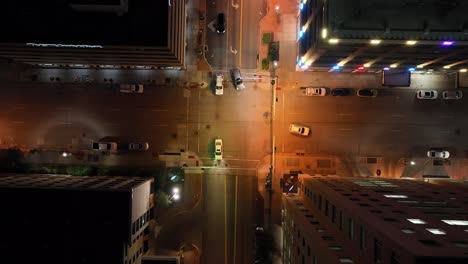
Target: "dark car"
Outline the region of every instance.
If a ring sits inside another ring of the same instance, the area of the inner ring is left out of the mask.
[[[331,95],[334,96],[348,96],[352,94],[352,89],[350,88],[336,88],[331,90]]]
[[[359,89],[357,93],[358,96],[363,97],[376,97],[378,93],[376,89]]]
[[[220,13],[217,15],[216,24],[216,29],[217,33],[225,33],[225,17],[224,13]]]

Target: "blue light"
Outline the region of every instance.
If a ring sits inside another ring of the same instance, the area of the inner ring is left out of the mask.
[[[414,68],[409,68],[408,70],[411,72],[412,72],[416,69]]]
[[[304,4],[302,3],[300,3],[300,10],[303,10]]]
[[[340,66],[336,65],[331,68],[334,70],[339,70],[340,68]]]
[[[388,67],[384,67],[383,70],[386,71],[390,70],[390,68]]]
[[[299,32],[299,39],[302,38],[303,34],[303,32],[301,29]]]

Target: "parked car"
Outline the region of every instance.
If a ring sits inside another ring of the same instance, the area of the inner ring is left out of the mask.
[[[295,124],[291,124],[289,128],[289,132],[293,134],[295,134],[303,136],[308,136],[310,133],[310,128],[308,128],[308,127]]]
[[[225,21],[225,17],[224,13],[220,13],[217,15],[216,24],[216,29],[217,33],[225,33],[225,26],[226,22]]]
[[[442,94],[442,98],[445,99],[461,99],[463,96],[463,92],[460,90],[452,90],[450,91],[443,91]]]
[[[93,143],[92,144],[92,150],[103,151],[117,152],[118,146],[116,142],[95,142]]]
[[[450,155],[449,151],[438,149],[432,149],[427,152],[427,156],[430,158],[439,158],[446,159],[450,157]]]
[[[145,142],[141,142],[139,143],[130,143],[129,146],[129,150],[132,151],[145,151],[149,149],[149,143]]]
[[[224,88],[223,83],[224,77],[222,73],[216,73],[216,81],[215,94],[218,95],[223,95],[223,92]]]
[[[215,142],[215,160],[222,160],[223,158],[223,143],[222,139],[216,139]]]
[[[141,84],[120,84],[120,92],[127,93],[143,93],[143,85]]]
[[[347,96],[351,95],[353,90],[350,88],[336,88],[331,90],[331,95],[334,96]]]
[[[325,96],[327,93],[327,89],[322,87],[306,87],[305,90],[305,95],[308,96]]]
[[[357,91],[357,95],[360,97],[376,97],[378,93],[377,89],[360,89]]]
[[[421,90],[417,91],[417,98],[420,99],[437,99],[438,95],[437,91],[433,90]]]
[[[242,77],[240,71],[241,70],[237,68],[233,68],[232,70],[231,68],[231,73],[235,88],[237,89],[235,90],[241,90],[245,89],[245,85],[244,85]]]

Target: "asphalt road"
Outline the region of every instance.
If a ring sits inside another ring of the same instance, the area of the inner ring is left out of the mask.
[[[445,147],[452,153],[454,158],[465,158],[463,152],[468,148],[468,140],[461,135],[456,133],[457,130],[464,132],[468,131],[468,124],[461,121],[468,108],[465,102],[465,98],[458,100],[424,100],[416,99],[416,91],[405,89],[381,89],[377,98],[363,98],[355,96],[339,97],[326,96],[322,97],[308,97],[299,95],[296,91],[283,92],[277,114],[278,120],[276,124],[277,146],[283,152],[293,152],[297,149],[304,149],[307,154],[329,154],[339,156],[348,155],[404,157],[410,155],[417,157],[425,157],[427,149],[434,147]],[[290,123],[297,123],[309,126],[312,130],[311,137],[304,138],[288,133],[288,127]]]
[[[4,84],[0,92],[3,103],[0,109],[0,139],[4,148],[10,145],[22,146],[28,148],[63,149],[71,147],[84,150],[89,149],[91,142],[106,136],[126,136],[136,140],[149,142],[150,151],[143,153],[131,153],[115,161],[117,165],[136,162],[129,157],[138,157],[138,162],[146,162],[147,166],[156,162],[152,154],[164,151],[175,146],[197,152],[207,166],[215,164],[212,159],[213,145],[214,138],[222,138],[224,143],[224,160],[219,163],[220,169],[209,169],[203,179],[203,216],[197,220],[203,222],[203,257],[207,259],[201,263],[252,263],[254,222],[253,216],[255,201],[254,196],[256,185],[255,169],[259,160],[269,153],[270,144],[269,136],[271,88],[268,84],[258,84],[248,80],[244,91],[236,91],[231,84],[226,84],[224,96],[216,96],[209,90],[200,90],[190,91],[173,86],[162,86],[146,85],[144,94],[128,94],[120,93],[117,86],[90,84]]]
[[[226,0],[226,1],[207,0],[207,29],[206,42],[208,46],[207,59],[214,68],[224,70],[234,67],[239,67],[243,69],[255,69],[257,65],[258,27],[258,23],[262,15],[266,13],[265,1]],[[226,18],[226,32],[222,34],[216,33],[214,26],[216,23],[216,17],[218,13],[224,13]]]
[[[203,218],[199,220],[203,221],[203,246],[202,263],[253,263],[253,258],[254,246],[253,242],[255,225],[253,220],[255,207],[255,192],[257,184],[254,170],[249,172],[222,168],[205,170],[203,178],[204,199],[203,200],[204,205]]]

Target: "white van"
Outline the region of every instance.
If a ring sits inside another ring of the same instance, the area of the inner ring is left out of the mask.
[[[141,84],[120,84],[120,92],[127,93],[143,93],[143,85]]]

